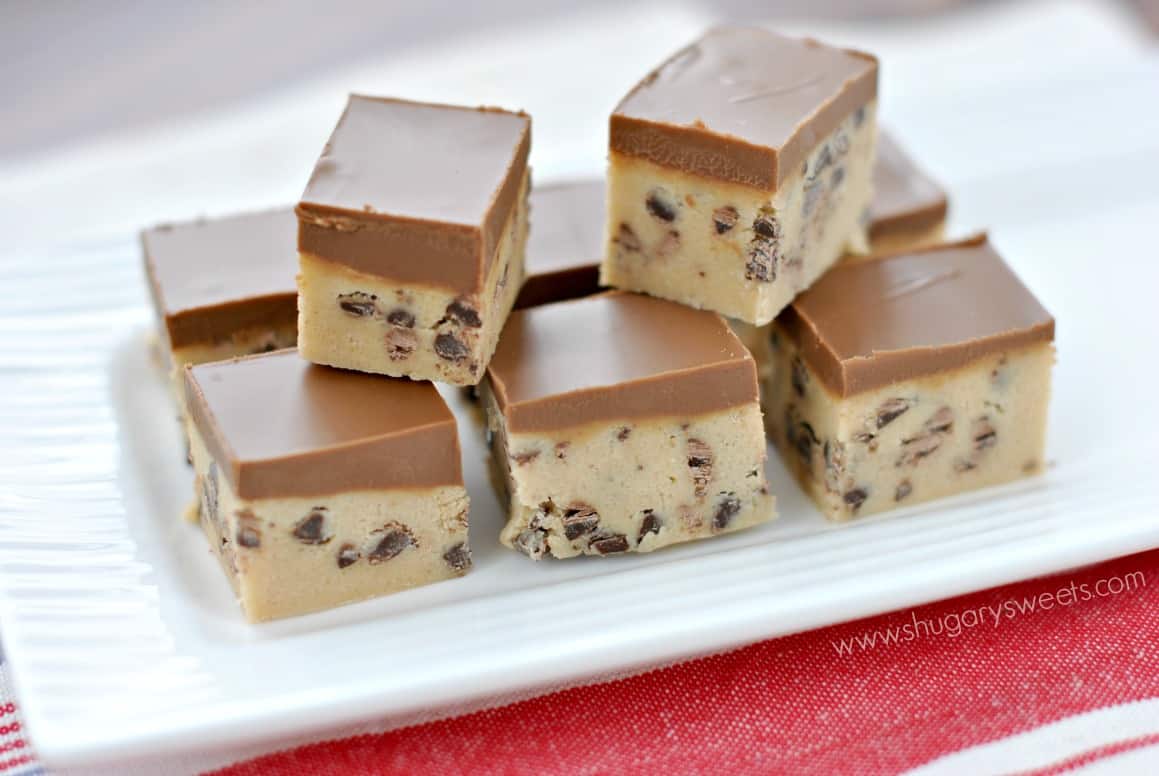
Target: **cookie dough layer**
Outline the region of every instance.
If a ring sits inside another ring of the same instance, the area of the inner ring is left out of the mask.
[[[802,359],[796,346],[777,323],[772,331],[773,369],[765,381],[763,396],[769,437],[806,491],[830,519],[845,520],[1017,479],[1042,471],[1053,351],[1051,342],[989,355],[952,371],[899,382],[843,398],[831,392]]]
[[[367,274],[307,253],[300,254],[298,347],[303,357],[315,363],[380,374],[472,386],[479,383],[522,282],[524,252],[528,226],[527,190],[530,182],[525,172],[516,206],[507,220],[481,293],[464,296],[440,287],[406,283]]]
[[[876,100],[871,100],[856,110],[817,143],[802,166],[788,174],[774,193],[700,176],[613,151],[610,155],[608,201],[609,239],[600,277],[601,284],[639,291],[718,312],[755,325],[768,324],[786,304],[847,252],[865,253],[869,246],[862,214],[870,201],[876,127]]]
[[[496,486],[508,499],[508,521],[500,536],[502,543],[537,560],[546,556],[560,558],[650,551],[673,544],[740,530],[774,518],[775,504],[764,477],[765,446],[759,408],[755,404],[707,414],[690,419],[658,418],[592,425],[547,433],[508,434],[496,400],[485,382],[483,392]]]
[[[304,614],[458,576],[468,572],[472,562],[467,542],[468,496],[462,486],[442,486],[430,488],[351,491],[328,496],[248,499],[239,499],[195,427],[190,432],[200,522],[240,602],[247,619],[256,622]]]

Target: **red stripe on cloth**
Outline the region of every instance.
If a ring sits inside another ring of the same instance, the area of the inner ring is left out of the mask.
[[[1116,742],[1096,748],[1040,769],[1020,772],[1012,776],[1057,776],[1114,756],[1154,745],[1159,743],[1159,733]]]
[[[1084,711],[1159,696],[1159,555],[1156,551],[900,612],[761,643],[622,680],[563,691],[504,707],[392,732],[306,746],[227,768],[223,774],[499,774],[588,773],[596,774],[773,773],[861,774],[898,772],[965,748],[1001,739]],[[978,621],[980,613],[999,613],[994,622]]]

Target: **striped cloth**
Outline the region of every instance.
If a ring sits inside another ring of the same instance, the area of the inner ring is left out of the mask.
[[[1058,575],[1015,584],[899,612],[751,645],[742,649],[606,683],[576,688],[498,708],[402,730],[314,744],[244,762],[219,771],[230,776],[265,774],[606,774],[765,774],[785,772],[827,774],[918,773],[1147,773],[1159,768],[1159,550]],[[4,676],[0,776],[41,772],[28,745]]]

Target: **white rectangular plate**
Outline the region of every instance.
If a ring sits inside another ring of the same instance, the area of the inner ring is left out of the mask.
[[[0,414],[0,622],[35,745],[50,765],[86,764],[321,733],[360,723],[401,724],[477,704],[887,611],[1159,545],[1149,482],[1156,451],[1154,401],[1142,406],[1156,373],[1150,361],[1138,360],[1126,387],[1106,365],[1136,355],[1142,329],[1116,332],[1114,307],[1087,305],[1081,289],[1091,266],[1080,246],[1052,252],[1046,301],[1061,320],[1048,473],[1039,478],[836,528],[823,522],[772,455],[768,470],[782,517],[767,527],[648,555],[534,563],[499,546],[500,510],[488,482],[475,409],[447,390],[458,416],[470,496],[475,570],[464,578],[329,612],[256,627],[245,624],[199,529],[177,518],[192,491],[172,408],[149,344],[150,319],[136,245],[128,240],[30,259],[13,268],[0,292],[0,356],[5,385]],[[1121,304],[1142,303],[1158,279],[1152,262],[1132,284],[1121,280]],[[1033,232],[1014,242],[1035,243]],[[1114,401],[1100,391],[1114,385]]]

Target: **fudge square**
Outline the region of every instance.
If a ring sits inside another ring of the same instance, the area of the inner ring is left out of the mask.
[[[876,129],[877,61],[872,56],[755,29],[716,28],[669,59],[637,85],[618,105],[610,119],[607,247],[601,270],[602,284],[650,293],[757,325],[767,324],[794,297],[848,251],[865,252],[868,246],[863,214],[870,201]]]
[[[174,371],[174,387],[178,396],[182,396],[180,367],[294,346],[296,341],[297,295],[294,278],[297,271],[296,233],[297,223],[292,207],[280,209],[155,227],[142,232],[141,239],[147,277],[160,330],[163,355]]]
[[[1031,475],[1042,469],[1054,347],[1054,320],[994,251],[985,235],[917,252],[839,265],[793,302],[772,326],[773,368],[763,393],[769,436],[800,483],[829,518],[843,520]]]
[[[496,485],[508,499],[508,522],[500,536],[502,543],[534,558],[649,551],[675,543],[739,530],[774,518],[774,504],[763,472],[766,455],[755,367],[751,357],[720,316],[649,297],[615,292],[514,312],[481,388]]]
[[[598,268],[602,254],[605,220],[605,182],[601,180],[583,180],[536,186],[530,193],[531,222],[526,254],[525,279],[515,304],[518,309],[590,295],[599,291]]]
[[[463,482],[454,417],[431,383],[383,378],[311,365],[293,351],[280,352],[190,367],[185,370],[192,454],[201,524],[250,621],[261,621],[305,613],[465,574],[472,563],[467,541],[468,499]]]
[[[299,203],[299,350],[311,362],[368,372],[467,385],[478,384],[522,281],[526,234],[530,119],[524,114],[489,108],[463,108],[353,95],[332,134]]]
[[[878,134],[876,161],[873,172],[873,196],[868,214],[870,249],[873,254],[901,252],[935,244],[943,240],[948,207],[948,199],[944,190],[906,154],[889,134],[883,131]]]

